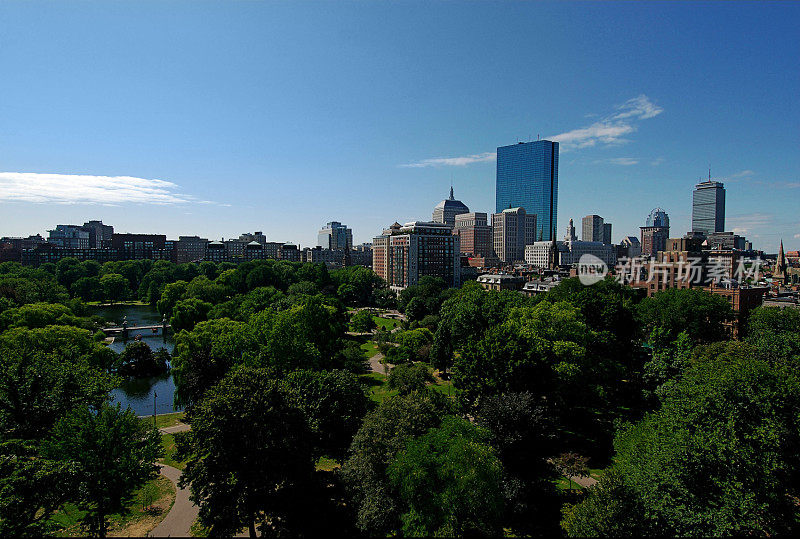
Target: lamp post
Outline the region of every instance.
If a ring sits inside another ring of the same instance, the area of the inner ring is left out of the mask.
[[[156,426],[156,403],[157,393],[158,392],[154,391],[154,399],[153,418],[153,424],[155,428]]]

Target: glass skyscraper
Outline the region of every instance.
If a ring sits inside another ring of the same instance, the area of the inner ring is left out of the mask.
[[[715,232],[723,232],[725,225],[725,190],[722,182],[712,181],[704,181],[697,184],[693,193],[692,224],[692,232],[698,232],[708,235]]]
[[[554,238],[557,221],[558,164],[559,146],[557,142],[541,140],[500,147],[497,150],[496,202],[496,213],[500,213],[505,209],[519,207],[525,208],[527,214],[537,214],[536,240],[550,241]]]

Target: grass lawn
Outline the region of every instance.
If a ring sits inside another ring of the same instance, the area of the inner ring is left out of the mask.
[[[439,392],[447,396],[451,397],[455,397],[458,392],[453,386],[452,381],[437,380],[437,382],[428,386],[433,390]]]
[[[364,353],[366,358],[368,359],[376,355],[379,351],[376,343],[372,341],[366,341],[360,346]]]
[[[363,383],[369,387],[369,397],[375,402],[380,403],[390,396],[396,395],[398,390],[389,390],[387,383],[387,376],[378,373],[362,374],[359,377]]]
[[[173,434],[162,434],[161,439],[162,446],[164,449],[164,455],[159,462],[171,466],[180,470],[184,470],[186,463],[175,459],[176,446]]]
[[[176,412],[178,413],[163,414],[157,415],[155,423],[157,428],[165,428],[181,424],[184,417],[184,412]],[[141,419],[151,425],[153,424],[152,416],[142,416]]]
[[[109,525],[108,536],[144,536],[158,525],[165,517],[173,505],[175,498],[175,488],[170,480],[161,475],[146,484],[134,493],[133,501],[129,508],[129,512],[125,514],[113,514],[108,517]],[[85,536],[87,531],[82,528],[79,520],[87,513],[68,503],[50,519],[52,523],[58,530],[55,535],[64,536]]]
[[[374,320],[379,329],[386,330],[391,330],[400,325],[400,321],[394,319],[390,319],[384,318],[377,316],[373,316],[373,320]]]
[[[317,471],[331,471],[341,467],[340,463],[334,459],[326,456],[320,457],[315,466]]]

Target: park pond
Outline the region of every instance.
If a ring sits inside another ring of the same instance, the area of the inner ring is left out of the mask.
[[[173,406],[175,386],[170,372],[161,376],[148,378],[125,380],[119,389],[114,390],[111,394],[115,402],[120,402],[124,408],[129,406],[137,415],[153,415],[155,399],[155,408],[157,415],[181,410]],[[118,326],[122,324],[123,319],[127,319],[129,326],[160,325],[162,318],[158,312],[150,306],[130,305],[117,305],[93,308],[92,313],[102,317]],[[168,329],[166,338],[160,334],[155,336],[148,331],[141,331],[141,341],[147,343],[153,351],[163,347],[172,353],[174,346],[174,341]],[[110,346],[115,352],[123,352],[126,344],[121,335],[116,337],[114,341]],[[137,335],[131,334],[129,338],[133,339]]]

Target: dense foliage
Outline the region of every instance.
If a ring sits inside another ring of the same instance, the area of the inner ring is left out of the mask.
[[[513,534],[517,536],[568,535],[786,535],[796,526],[800,462],[800,316],[796,311],[758,308],[743,323],[740,341],[730,341],[734,315],[727,300],[700,290],[668,290],[647,298],[609,278],[589,287],[569,278],[547,293],[529,299],[516,292],[485,291],[476,282],[449,290],[440,279],[425,277],[395,297],[372,270],[356,267],[328,271],[324,265],[268,260],[239,264],[175,264],[166,261],[82,262],[66,259],[36,268],[0,263],[0,535],[36,535],[54,532],[52,516],[67,502],[86,510],[87,533],[103,534],[109,512],[124,511],[132,490],[152,476],[160,448],[157,433],[127,412],[108,405],[109,393],[123,377],[156,375],[171,363],[178,405],[184,405],[192,429],[177,439],[187,463],[184,479],[200,507],[200,521],[212,535],[232,535],[247,529],[275,535],[351,534],[425,536]],[[172,358],[134,341],[119,355],[103,344],[102,319],[92,316],[85,303],[131,301],[147,302],[171,323],[176,343]],[[399,322],[374,318],[375,308],[396,308],[406,316]],[[561,475],[600,478],[599,485],[585,491]],[[369,373],[365,360],[380,351],[387,369]]]

